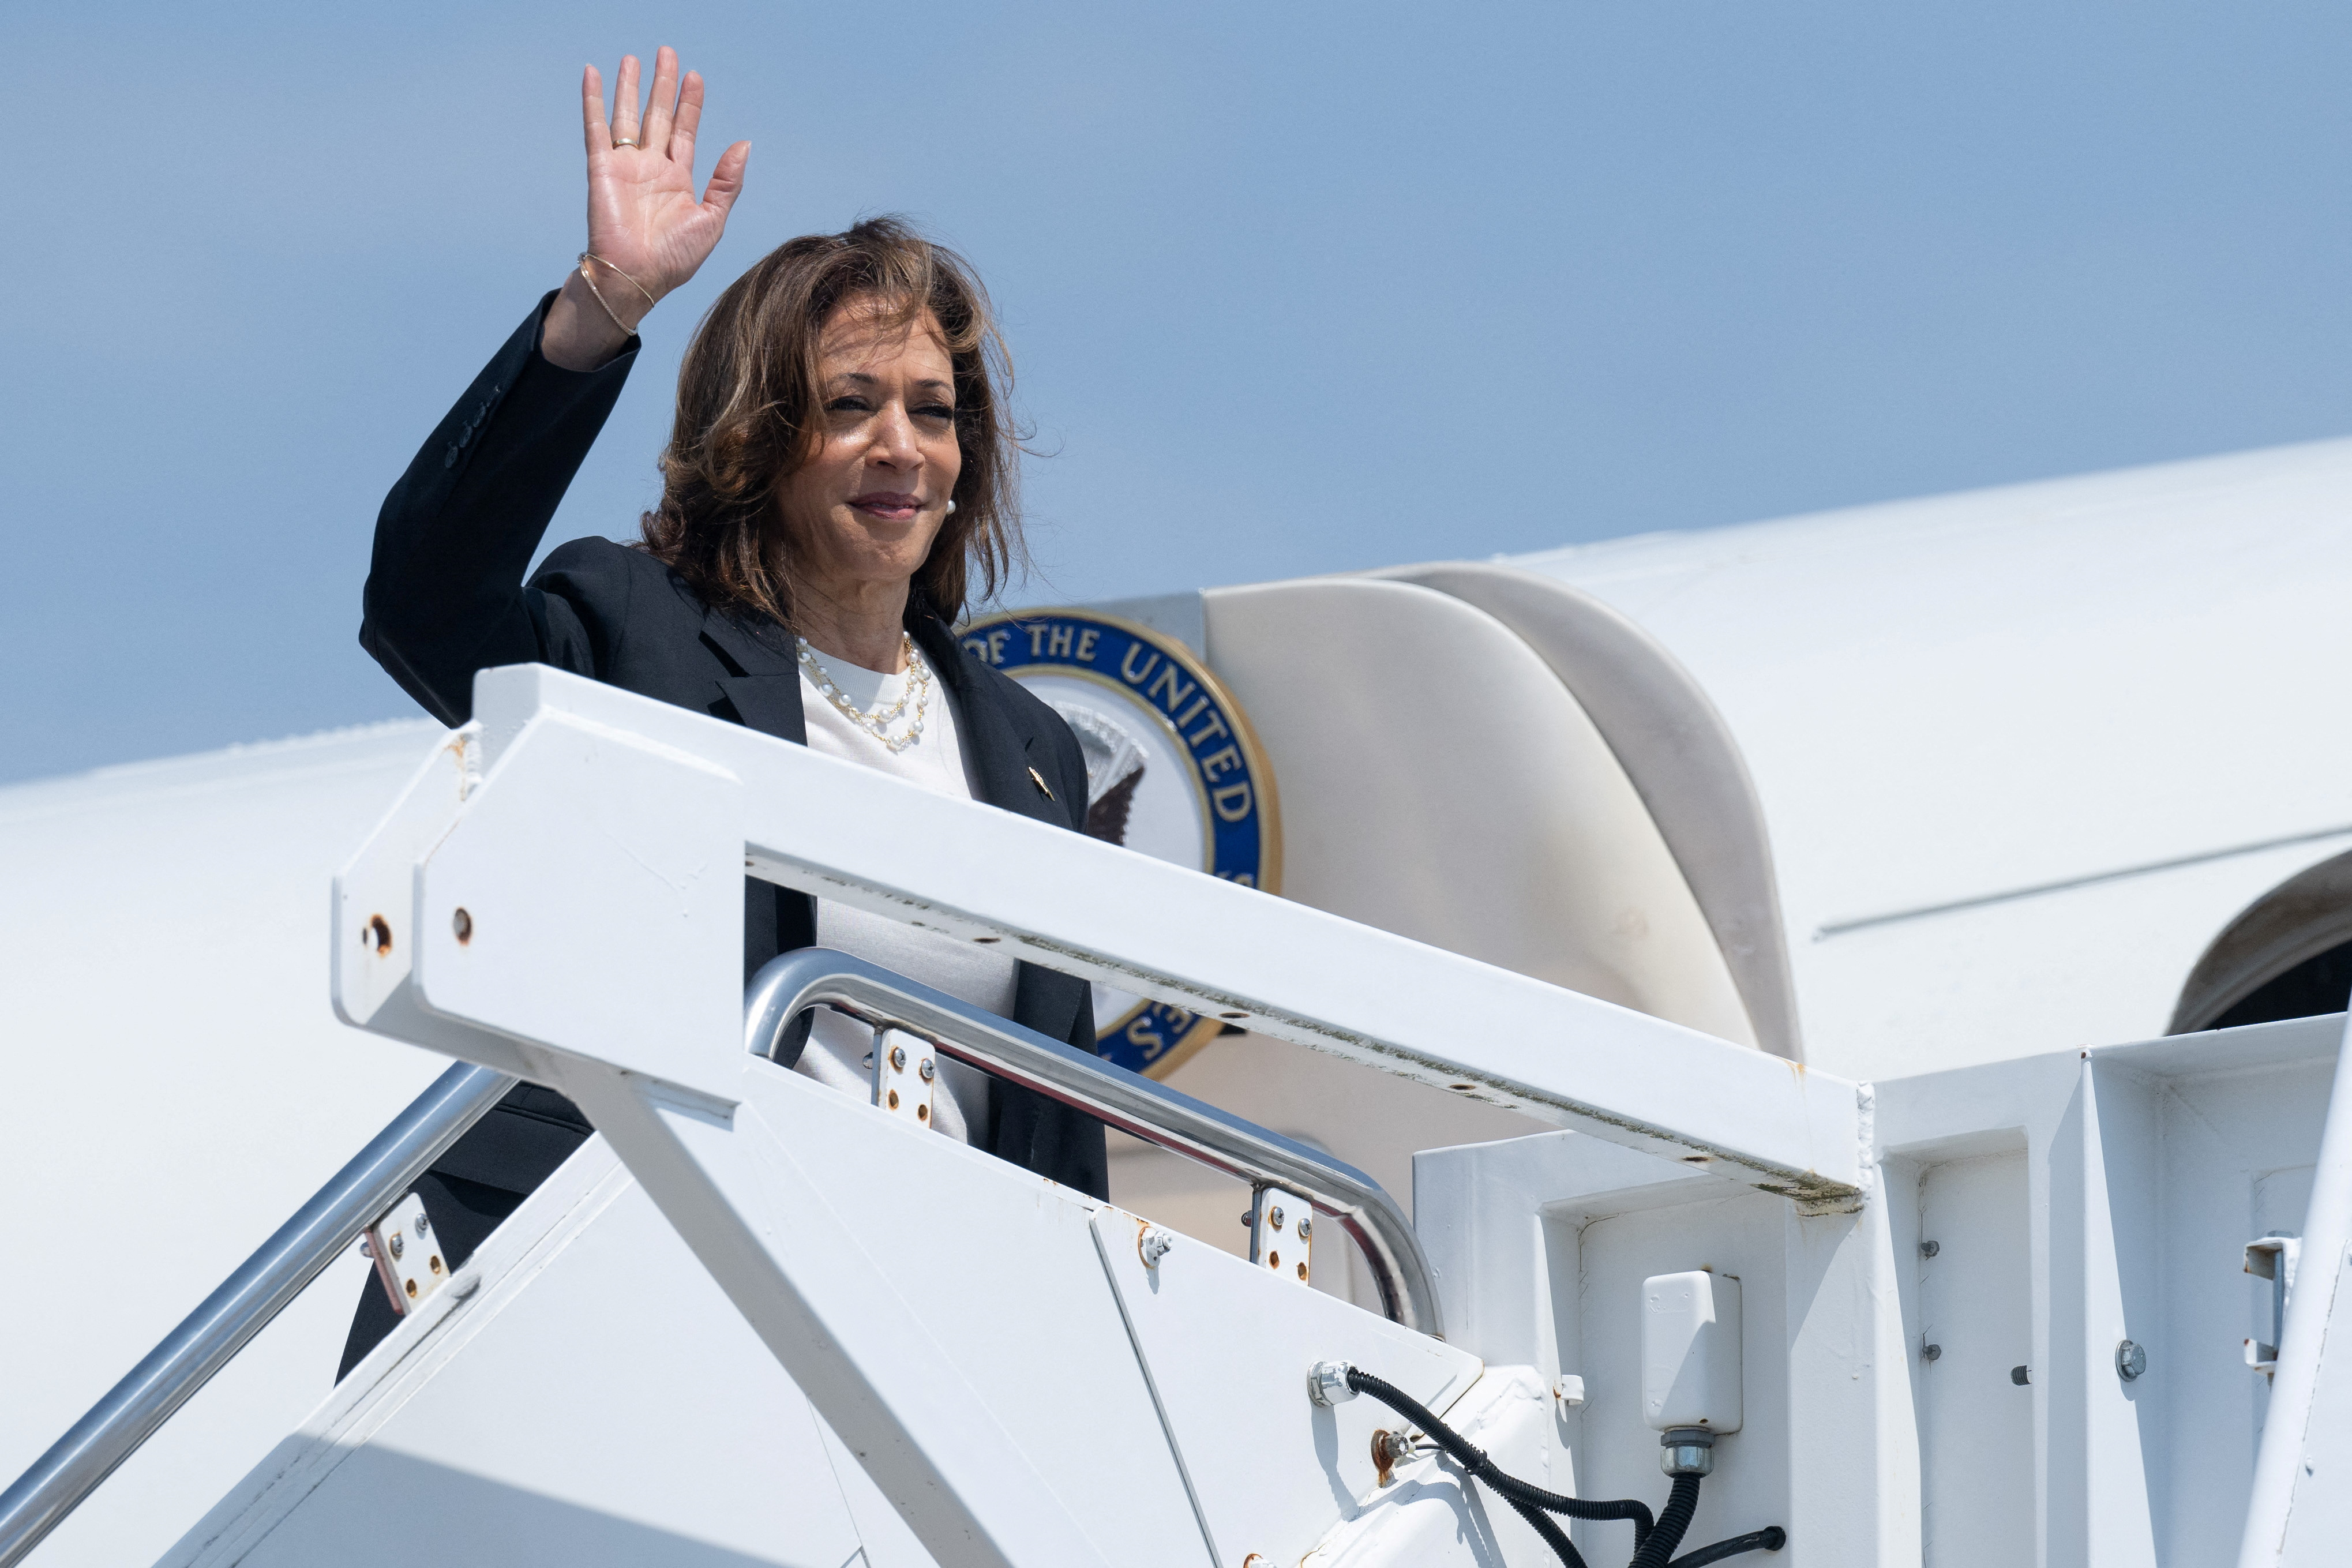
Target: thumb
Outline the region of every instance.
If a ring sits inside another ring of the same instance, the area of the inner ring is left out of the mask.
[[[710,209],[722,224],[742,188],[751,143],[744,140],[730,145],[719,157],[707,184],[702,205]]]

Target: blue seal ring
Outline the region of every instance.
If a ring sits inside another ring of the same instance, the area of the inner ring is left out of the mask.
[[[1097,612],[1075,608],[1007,612],[971,622],[960,636],[963,648],[1015,680],[1042,676],[1075,677],[1116,692],[1125,707],[1148,712],[1190,763],[1191,780],[1203,823],[1207,862],[1197,868],[1220,879],[1278,893],[1280,867],[1278,807],[1272,771],[1237,701],[1187,647],[1139,624]],[[1097,1049],[1105,1058],[1133,1070],[1162,1077],[1223,1028],[1222,1022],[1166,1003],[1140,1000],[1117,1018],[1098,1019]]]

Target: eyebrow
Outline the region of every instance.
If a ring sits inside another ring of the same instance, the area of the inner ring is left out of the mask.
[[[866,385],[876,384],[877,378],[864,373],[842,373],[836,380]],[[936,389],[952,392],[952,382],[935,378],[926,378],[914,383],[915,386],[921,389]]]

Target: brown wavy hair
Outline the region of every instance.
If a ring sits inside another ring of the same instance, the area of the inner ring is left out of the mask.
[[[787,479],[816,452],[824,436],[819,348],[823,326],[839,306],[856,298],[877,301],[889,327],[912,327],[928,311],[937,321],[952,364],[956,427],[962,466],[951,495],[955,505],[914,578],[909,603],[952,624],[963,615],[976,571],[982,600],[992,596],[1028,559],[1020,527],[1018,488],[1021,437],[1009,412],[1012,365],[984,288],[966,260],[894,216],[865,219],[841,234],[795,237],[767,255],[721,293],[698,325],[682,363],[673,434],[659,460],[666,485],[659,506],[641,517],[642,547],[677,571],[707,605],[791,624],[801,549],[782,520],[779,498]]]

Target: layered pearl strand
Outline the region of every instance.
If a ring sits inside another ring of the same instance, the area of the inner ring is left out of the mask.
[[[839,688],[805,638],[796,637],[798,661],[813,684],[854,724],[896,755],[916,743],[923,731],[931,684],[931,671],[910,635],[902,633],[902,651],[908,666],[899,698],[887,709],[861,710],[854,704]],[[889,730],[908,710],[911,701],[913,712],[907,731],[894,738]]]

